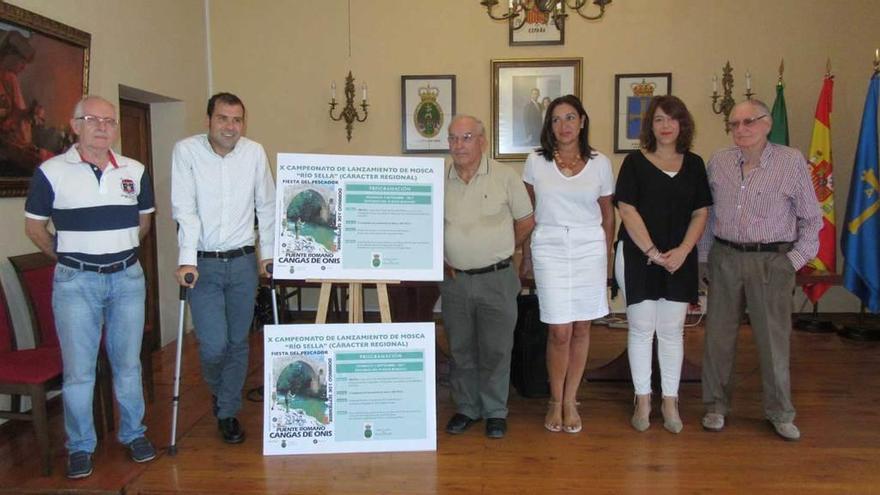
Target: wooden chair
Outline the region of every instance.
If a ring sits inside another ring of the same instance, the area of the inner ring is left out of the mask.
[[[52,290],[55,262],[48,256],[40,252],[8,257],[17,275],[27,303],[34,332],[36,347],[42,346],[59,347],[59,345],[52,307]]]
[[[59,345],[52,306],[52,292],[55,264],[55,260],[40,252],[8,257],[19,279],[28,307],[36,346],[54,347],[59,349]],[[97,362],[93,411],[98,438],[106,431],[113,431],[115,427],[114,420],[112,377],[109,361],[102,349]]]
[[[32,422],[39,447],[44,476],[49,476],[51,472],[52,457],[49,438],[47,395],[49,391],[60,389],[62,380],[62,362],[60,349],[57,344],[57,338],[52,342],[40,341],[34,330],[36,347],[32,349],[17,349],[15,333],[9,313],[5,293],[0,285],[0,393],[12,396],[9,410],[0,410],[0,418],[15,420],[24,420]],[[31,400],[31,411],[21,411],[21,396],[29,396]]]

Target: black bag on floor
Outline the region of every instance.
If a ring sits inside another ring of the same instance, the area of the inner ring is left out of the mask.
[[[257,292],[255,303],[254,316],[254,323],[256,330],[267,324],[274,324],[274,319],[272,305],[272,299],[271,290],[269,287],[259,286]]]
[[[511,382],[521,396],[532,398],[544,398],[550,395],[546,363],[546,345],[548,330],[548,325],[540,321],[538,297],[533,294],[521,295],[517,297],[518,309],[518,318],[514,334],[514,342],[511,365]]]

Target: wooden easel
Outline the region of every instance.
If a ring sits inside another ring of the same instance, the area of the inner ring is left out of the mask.
[[[387,286],[401,283],[397,281],[382,281],[338,279],[340,280],[306,280],[310,283],[320,283],[321,285],[315,324],[326,324],[331,292],[334,284],[348,284],[348,323],[363,323],[364,310],[362,288],[364,284],[376,284],[380,313],[381,323],[391,323],[390,307]]]

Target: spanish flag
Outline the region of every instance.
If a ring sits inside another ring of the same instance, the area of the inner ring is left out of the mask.
[[[832,170],[831,135],[831,124],[833,81],[833,76],[826,74],[820,93],[816,109],[810,150],[808,155],[814,189],[823,214],[823,225],[819,234],[820,247],[816,257],[801,270],[805,273],[835,272],[836,268],[836,233]],[[811,302],[816,303],[830,286],[826,284],[812,284],[803,286],[804,292]]]

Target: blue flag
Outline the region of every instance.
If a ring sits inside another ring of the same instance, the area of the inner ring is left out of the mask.
[[[844,286],[859,298],[870,311],[876,313],[880,310],[880,157],[878,153],[878,93],[880,93],[880,81],[876,72],[871,78],[865,104],[846,212],[845,221],[842,229],[841,246],[845,259],[844,270]]]

